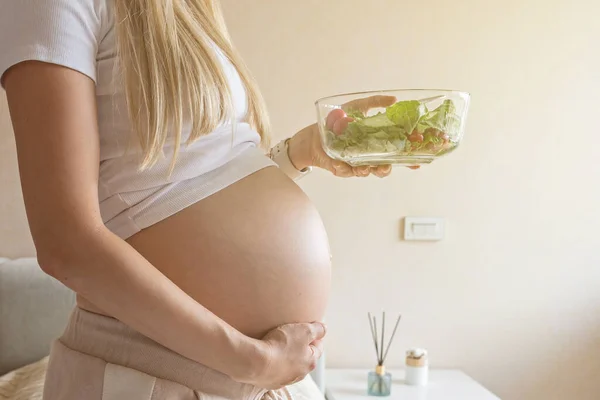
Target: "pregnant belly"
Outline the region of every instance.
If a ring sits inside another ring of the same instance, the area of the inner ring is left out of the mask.
[[[330,281],[330,254],[326,233],[318,212],[300,188],[273,166],[259,171],[130,238],[128,242],[177,285],[204,306],[242,332],[253,337],[261,337],[269,330],[279,325],[294,322],[308,322],[322,319],[327,304]]]

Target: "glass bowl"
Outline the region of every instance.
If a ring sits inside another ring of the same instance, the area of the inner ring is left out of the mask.
[[[428,164],[440,157],[454,151],[462,140],[471,96],[465,92],[449,90],[419,90],[387,90],[345,94],[323,98],[316,102],[319,128],[323,149],[331,158],[345,162],[353,166],[369,165],[398,164],[413,166]]]

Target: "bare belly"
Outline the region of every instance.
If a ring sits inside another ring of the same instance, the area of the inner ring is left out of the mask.
[[[271,329],[285,323],[322,320],[327,303],[330,283],[330,254],[327,236],[318,212],[300,188],[273,166],[257,172],[219,192],[140,232],[126,241],[176,284],[201,304],[242,332],[252,337],[261,337]],[[89,309],[90,305],[80,302],[81,306]]]

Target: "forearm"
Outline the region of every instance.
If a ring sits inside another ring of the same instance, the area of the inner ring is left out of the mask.
[[[253,368],[251,355],[256,341],[246,337],[191,298],[153,266],[124,241],[106,230],[98,232],[79,233],[68,240],[70,250],[57,252],[63,255],[50,263],[49,273],[101,309],[143,334],[176,352],[235,378],[240,378],[244,372]]]

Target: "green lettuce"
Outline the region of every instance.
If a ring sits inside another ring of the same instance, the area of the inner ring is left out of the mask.
[[[426,105],[417,100],[411,100],[409,101],[401,101],[387,108],[385,113],[388,119],[394,124],[402,128],[407,132],[412,132],[417,125],[420,119],[427,113],[427,109]]]
[[[445,100],[440,106],[427,114],[419,123],[426,127],[430,127],[441,131],[450,136],[456,135],[460,129],[460,119],[457,114],[455,104],[450,100]]]
[[[369,154],[410,154],[417,151],[424,151],[435,154],[449,151],[454,145],[448,138],[455,137],[459,133],[461,122],[454,104],[451,100],[446,100],[438,107],[430,111],[425,104],[417,100],[398,102],[386,108],[385,112],[368,117],[361,112],[349,110],[348,115],[354,119],[340,136],[328,131],[327,146],[343,158],[353,158]]]
[[[360,111],[356,110],[348,110],[346,114],[347,114],[348,117],[351,117],[355,119],[361,119],[365,118],[365,114]]]

